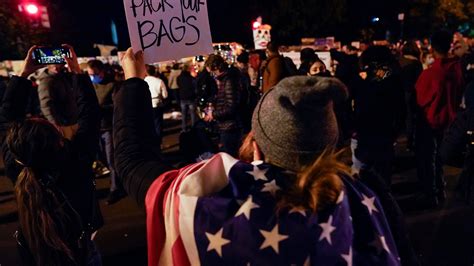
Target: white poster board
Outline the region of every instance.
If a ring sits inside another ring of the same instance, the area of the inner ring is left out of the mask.
[[[145,63],[154,63],[169,60],[175,60],[186,57],[212,53],[212,42],[206,0],[124,0],[124,5],[126,13],[128,28],[131,42],[134,53],[143,49],[144,53]]]

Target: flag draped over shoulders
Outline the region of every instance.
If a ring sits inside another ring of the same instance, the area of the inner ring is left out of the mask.
[[[302,209],[287,209],[276,212],[277,196],[291,186],[286,173],[281,169],[268,164],[260,163],[249,164],[237,160],[226,154],[218,154],[209,160],[164,174],[157,179],[148,191],[146,199],[148,252],[148,265],[157,265],[400,265],[398,254],[381,206],[373,192],[359,182],[343,176],[344,187],[335,205],[317,213]]]

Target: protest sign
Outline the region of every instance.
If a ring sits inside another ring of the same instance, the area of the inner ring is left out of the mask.
[[[124,0],[124,4],[132,47],[135,52],[142,50],[144,53],[145,63],[154,63],[158,62],[203,54],[213,53],[206,0]]]

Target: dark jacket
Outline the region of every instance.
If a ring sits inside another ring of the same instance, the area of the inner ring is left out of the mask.
[[[269,57],[262,65],[263,77],[262,92],[265,93],[279,83],[284,77],[285,73],[283,57],[279,55],[275,55]]]
[[[364,81],[363,85],[354,92],[355,130],[358,141],[358,150],[362,153],[357,156],[362,160],[366,156],[376,156],[379,151],[383,152],[387,147],[391,147],[399,134],[403,128],[405,108],[404,93],[399,76],[394,75],[383,80],[379,81],[370,80],[370,77]]]
[[[180,75],[178,76],[177,81],[178,85],[180,89],[179,93],[180,95],[180,100],[183,101],[192,101],[192,102],[196,101],[196,90],[194,84],[194,79],[189,71],[182,71]]]
[[[241,82],[240,71],[232,66],[217,78],[218,91],[215,100],[215,108],[212,116],[216,119],[220,131],[226,131],[241,129],[241,121],[239,108],[240,104],[242,87]]]
[[[94,84],[94,86],[100,108],[101,120],[101,125],[100,127],[101,131],[108,131],[112,130],[113,110],[113,104],[112,95],[114,90],[120,86],[119,84],[109,78],[107,78],[99,84]]]
[[[98,148],[100,119],[99,114],[99,108],[93,87],[88,76],[84,75],[77,75],[79,87],[77,89],[77,103],[79,111],[79,117],[78,122],[79,128],[75,136],[72,141],[65,141],[65,146],[67,150],[67,157],[64,161],[53,174],[59,176],[56,186],[65,196],[74,209],[81,216],[83,225],[88,225],[86,229],[91,232],[95,231],[104,224],[96,196],[94,177],[92,166]],[[10,122],[21,121],[25,119],[25,113],[27,102],[27,95],[32,85],[30,81],[26,79],[18,77],[13,77],[9,84],[5,93],[1,110],[2,115]],[[4,142],[3,147],[3,152],[6,174],[12,181],[16,181],[18,175],[23,168],[15,162],[13,156]]]
[[[474,131],[474,108],[472,108],[458,114],[455,120],[446,132],[443,143],[441,147],[441,156],[444,162],[450,165],[462,166],[462,164],[466,165],[464,162],[465,158],[469,158],[473,159],[474,155],[474,136],[471,131]],[[468,134],[470,130],[471,134]]]

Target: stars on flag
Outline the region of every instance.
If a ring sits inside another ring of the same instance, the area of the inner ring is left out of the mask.
[[[222,247],[227,244],[231,242],[230,240],[223,238],[222,233],[223,235],[223,228],[222,228],[215,234],[205,233],[209,241],[209,244],[207,250],[208,252],[214,250],[215,250],[220,257],[222,257]]]
[[[277,185],[275,180],[270,181],[272,182],[268,182],[264,184],[264,188],[260,191],[263,192],[268,192],[275,196],[277,191],[282,189]]]
[[[243,204],[237,212],[235,216],[235,217],[239,216],[243,214],[247,219],[248,220],[250,220],[250,216],[252,209],[255,209],[260,207],[260,206],[253,202],[253,197],[251,196],[249,196],[248,200],[243,203]]]
[[[337,228],[332,225],[333,220],[333,216],[331,215],[326,223],[322,223],[318,225],[323,229],[321,230],[323,230],[319,239],[319,241],[325,239],[329,242],[328,243],[332,245],[331,237],[331,233]]]
[[[362,204],[366,206],[371,216],[373,213],[374,212],[378,212],[378,211],[375,205],[375,197],[372,197],[370,198],[363,194],[362,193],[363,197]]]
[[[346,261],[347,265],[348,266],[352,266],[353,264],[353,256],[352,247],[349,248],[349,253],[347,254],[343,254],[341,255],[344,260]]]
[[[261,169],[256,166],[254,166],[252,171],[245,172],[253,176],[255,181],[261,180],[266,181],[268,181],[268,179],[265,174],[267,173],[268,169],[264,169],[264,170]]]
[[[261,246],[260,245],[260,250],[262,250],[268,247],[271,247],[278,255],[279,253],[279,243],[284,240],[288,238],[288,235],[283,235],[279,233],[279,226],[277,223],[274,228],[270,231],[260,230],[260,232],[263,236],[265,239]]]
[[[370,246],[374,247],[377,251],[378,254],[385,250],[386,252],[390,254],[390,251],[388,245],[387,245],[385,237],[376,233],[374,239],[369,245]]]

